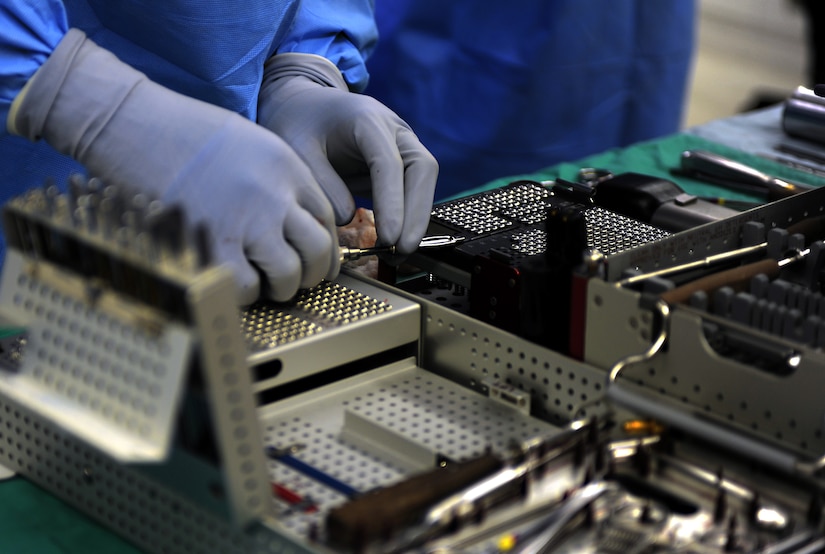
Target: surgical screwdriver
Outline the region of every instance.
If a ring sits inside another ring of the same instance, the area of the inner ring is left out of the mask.
[[[381,254],[388,254],[393,255],[397,253],[397,248],[394,244],[387,246],[376,246],[365,248],[359,248],[343,246],[339,246],[340,259],[341,263],[356,260],[362,257],[367,256]],[[464,237],[453,235],[433,235],[424,237],[419,244],[419,248],[427,248],[447,246],[455,244],[464,240]]]
[[[381,254],[388,254],[392,255],[396,254],[397,250],[395,245],[391,245],[389,246],[376,246],[365,248],[361,248],[342,246],[339,247],[340,259],[341,263],[357,260],[362,257],[367,256]]]
[[[784,259],[778,260],[770,258],[708,275],[662,293],[661,299],[671,304],[687,302],[693,293],[699,291],[709,292],[725,286],[733,287],[742,286],[750,281],[756,275],[765,274],[772,278],[778,275],[780,270],[785,266],[804,259],[810,254],[812,249],[808,248],[803,250],[790,253]]]

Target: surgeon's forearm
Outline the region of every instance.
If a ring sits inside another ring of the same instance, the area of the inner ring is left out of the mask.
[[[68,30],[68,25],[64,4],[59,0],[4,0],[0,6],[0,29],[4,29],[0,36],[0,123],[0,134],[15,131],[7,126],[11,119],[9,115],[15,99],[19,97],[25,85],[46,60]]]
[[[375,47],[378,37],[374,14],[374,0],[341,0],[335,3],[335,9],[331,10],[320,0],[302,0],[301,6],[290,32],[280,46],[277,53],[291,52],[320,55],[332,61],[341,73],[350,90],[360,93],[366,87],[368,79],[366,60]]]

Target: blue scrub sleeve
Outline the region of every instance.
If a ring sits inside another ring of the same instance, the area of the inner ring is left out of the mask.
[[[4,0],[0,5],[0,44],[0,124],[0,135],[7,134],[6,123],[11,104],[25,84],[49,56],[68,30],[67,18],[64,5],[61,0]]]
[[[368,79],[366,60],[375,47],[378,36],[374,15],[374,2],[370,0],[303,0],[295,20],[288,34],[275,53],[293,52],[315,54],[331,60],[341,72],[350,90],[361,93],[367,85]]]

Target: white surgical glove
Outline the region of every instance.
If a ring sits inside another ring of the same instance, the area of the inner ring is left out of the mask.
[[[238,286],[238,302],[245,305],[257,299],[261,290],[259,271],[265,276],[265,291],[276,300],[289,300],[300,287],[308,287],[337,274],[339,267],[337,240],[332,207],[307,166],[285,142],[272,133],[230,111],[176,93],[158,85],[85,37],[84,33],[72,28],[14,101],[8,124],[9,130],[33,140],[44,139],[57,150],[75,158],[106,183],[127,186],[170,204],[181,204],[191,225],[206,222],[211,232],[216,261],[231,266]]]
[[[408,254],[416,249],[429,224],[438,169],[437,163],[406,123],[393,112],[373,98],[350,92],[339,70],[327,59],[312,54],[287,53],[274,56],[266,63],[264,79],[258,101],[258,122],[280,136],[295,149],[311,169],[333,205],[338,225],[350,222],[356,209],[350,189],[356,190],[368,178],[375,213],[378,242],[385,245],[396,245],[400,253]]]

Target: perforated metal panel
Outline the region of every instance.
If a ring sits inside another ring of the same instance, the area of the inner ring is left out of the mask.
[[[253,552],[281,554],[317,551],[303,539],[281,535],[266,465],[249,365],[276,358],[293,377],[400,345],[413,352],[420,332],[418,305],[366,284],[360,291],[341,283],[328,283],[300,297],[292,308],[322,330],[324,350],[311,334],[294,333],[289,322],[276,322],[286,333],[280,337],[243,336],[230,270],[198,261],[177,272],[175,261],[188,261],[190,250],[180,253],[188,260],[163,258],[157,265],[121,244],[114,244],[97,235],[96,226],[77,225],[62,206],[60,221],[54,221],[42,191],[16,207],[15,241],[6,257],[0,302],[2,323],[26,329],[26,348],[20,368],[6,362],[0,376],[0,462],[38,483],[151,552]],[[184,394],[199,419],[190,441],[188,424],[177,403]],[[388,344],[361,340],[386,324]],[[173,427],[181,439],[169,450]],[[70,240],[73,252],[59,248],[64,239]],[[315,365],[306,365],[308,351]]]
[[[674,234],[655,242],[611,255],[606,269],[608,282],[618,280],[627,269],[637,269],[644,272],[695,261],[711,255],[727,252],[742,246],[743,228],[749,222],[757,222],[763,224],[765,229],[785,229],[808,218],[815,218],[825,214],[825,187],[774,202],[766,205],[714,223],[697,227],[684,232]]]
[[[264,366],[255,385],[256,393],[388,350],[417,343],[420,337],[420,309],[416,302],[385,290],[379,284],[343,274],[334,283],[326,282],[304,293],[294,302],[286,304],[264,303],[256,304],[242,314],[242,329],[249,347],[248,363],[253,366]]]
[[[392,310],[391,304],[373,298],[336,282],[325,281],[316,287],[303,292],[290,304],[279,304],[262,301],[251,306],[242,312],[242,325],[245,336],[254,352],[277,347],[319,333],[329,328],[338,327]]]
[[[64,419],[67,428],[123,460],[157,460],[162,458],[170,444],[173,421],[177,408],[181,381],[191,348],[191,339],[185,327],[110,291],[100,293],[91,301],[84,280],[44,262],[28,263],[14,250],[7,252],[0,301],[7,316],[16,320],[27,329],[26,352],[18,372],[0,381],[0,386],[7,394],[18,397],[44,413]]]
[[[797,365],[786,365],[784,376],[715,352],[706,338],[703,322],[714,316],[678,305],[671,317],[667,346],[650,361],[634,364],[622,371],[622,378],[641,384],[648,400],[655,402],[658,396],[669,406],[685,416],[716,423],[775,447],[802,454],[801,458],[821,456],[825,450],[825,417],[819,397],[825,383],[821,371],[825,358],[821,351],[733,322],[715,322],[719,329],[729,327],[748,339],[751,350],[784,351],[798,354]],[[706,256],[753,244],[753,232],[760,231],[759,243],[770,230],[784,230],[801,223],[819,224],[825,209],[825,189],[818,189],[785,199],[716,223],[699,227],[609,258],[607,281],[620,278],[622,271],[632,268],[646,271],[699,260]],[[588,284],[586,347],[585,359],[588,363],[608,370],[621,359],[647,350],[656,332],[657,319],[650,307],[641,305],[640,293],[618,288],[609,282],[593,279]]]
[[[251,533],[232,526],[225,519],[217,517],[142,474],[139,470],[117,463],[18,404],[0,398],[0,461],[70,504],[77,507],[106,526],[147,551],[168,554],[260,553],[265,554],[294,554],[312,551],[264,529]]]
[[[600,207],[594,207],[585,211],[585,217],[588,239],[588,247],[597,250],[603,254],[610,255],[662,239],[670,235],[670,233],[649,225],[615,213]]]
[[[498,232],[512,227],[539,224],[545,220],[548,206],[575,204],[560,197],[552,197],[550,191],[538,183],[527,181],[519,181],[496,190],[441,204],[435,206],[432,213],[434,220],[468,233],[482,235]],[[588,207],[581,205],[587,229],[587,246],[607,255],[619,252],[669,236],[668,232],[600,207]],[[511,239],[513,253],[527,255],[541,253],[547,248],[544,229],[539,227],[514,233]]]
[[[202,361],[215,414],[203,414],[215,423],[216,440],[223,449],[220,468],[193,464],[187,471],[206,472],[202,480],[211,483],[197,494],[210,495],[210,506],[202,506],[173,480],[152,478],[140,464],[122,464],[116,453],[134,454],[134,443],[107,433],[105,405],[91,397],[86,403],[102,412],[76,416],[72,400],[83,406],[82,389],[71,393],[72,382],[67,376],[62,387],[45,370],[37,372],[44,359],[82,381],[91,370],[116,381],[111,387],[93,377],[86,384],[94,388],[98,384],[126,408],[136,408],[127,394],[145,393],[169,411],[171,425],[177,423],[177,399],[183,383],[163,381],[168,374],[178,378],[190,367],[171,348],[191,349],[190,343],[174,337],[173,347],[163,342],[170,340],[163,321],[150,318],[152,312],[120,298],[113,302],[99,295],[93,301],[75,286],[76,276],[62,274],[40,261],[34,264],[36,271],[20,271],[20,267],[31,268],[10,252],[3,275],[15,277],[11,287],[4,288],[3,320],[26,326],[33,339],[29,339],[23,365],[17,373],[5,371],[0,386],[0,462],[41,485],[148,551],[165,553],[250,552],[286,554],[312,550],[259,525],[249,529],[274,509],[264,461],[246,357],[247,349],[239,329],[231,279],[221,267],[204,272],[189,292],[194,303],[193,316],[201,330]],[[230,504],[229,517],[214,514],[214,505]],[[161,381],[139,384],[142,370]],[[54,389],[38,390],[36,376]],[[146,468],[162,468],[165,455]],[[90,360],[100,360],[97,367],[89,369]],[[121,441],[114,450],[106,441]],[[182,367],[168,368],[177,359]],[[164,364],[151,363],[163,355]],[[52,279],[52,272],[64,280]],[[111,417],[119,417],[113,407]]]
[[[433,467],[438,456],[460,461],[481,454],[488,447],[501,453],[514,441],[519,442],[535,436],[549,436],[559,431],[555,426],[524,415],[513,409],[415,366],[411,360],[383,368],[319,389],[262,409],[264,443],[282,450],[299,446],[294,456],[314,469],[362,493],[396,481],[411,471],[391,461],[396,450],[406,447],[415,448],[431,453],[433,465],[417,467],[420,472]],[[289,513],[290,504],[283,503],[284,524],[300,536],[307,534],[311,526],[318,524],[327,510],[345,500],[343,493],[324,486],[276,459],[269,464],[272,481],[288,487],[305,499],[310,498],[319,511],[312,513]],[[359,434],[360,427],[350,427],[346,417],[350,412],[369,422],[368,428],[380,429],[388,438],[380,445]]]
[[[200,346],[199,350],[202,373],[205,381],[212,429],[219,449],[219,462],[223,472],[223,482],[233,524],[246,528],[270,512],[271,488],[266,476],[265,460],[261,448],[261,436],[252,389],[252,378],[246,360],[247,346],[237,326],[237,309],[235,301],[235,285],[228,267],[216,267],[191,284],[187,292],[194,325],[199,332]]]
[[[484,397],[488,382],[501,381],[531,396],[535,416],[556,422],[600,412],[606,370],[619,349],[635,351],[649,339],[651,322],[635,307],[617,317],[610,313],[615,328],[603,344],[623,343],[603,356],[608,361],[599,368],[580,363],[436,304],[420,301],[425,316],[419,320],[419,301],[386,300],[388,294],[375,287],[368,290],[345,285],[345,289],[329,288],[331,299],[319,294],[295,306],[297,316],[276,321],[272,311],[261,311],[249,319],[250,349],[282,361],[286,367],[318,358],[318,368],[327,368],[346,342],[374,340],[377,329],[392,336],[391,345],[418,339],[419,323],[423,326],[423,371],[408,360],[261,410],[263,444],[284,448],[301,444],[294,457],[360,492],[395,481],[411,471],[392,458],[391,451],[400,445],[429,455],[462,459],[481,452],[488,445],[502,449],[507,442],[552,432],[554,426]],[[277,459],[264,463],[268,476],[255,478],[256,487],[268,479],[297,494],[317,508],[312,512],[294,501],[275,500],[275,514],[263,516],[273,527],[243,532],[138,472],[97,452],[11,397],[0,399],[0,458],[149,550],[160,552],[287,552],[323,549],[305,543],[328,508],[342,502],[346,494]],[[203,304],[202,323],[213,331],[208,334],[212,366],[210,389],[225,418],[222,433],[247,432],[249,419],[234,410],[250,408],[236,394],[247,389],[235,380],[242,365],[237,344],[226,344],[225,332],[235,321],[220,317],[231,310]],[[727,391],[688,381],[655,365],[638,366],[642,381],[672,396],[681,388],[693,386],[693,392],[684,394],[687,403],[706,406],[715,415],[739,400]],[[740,402],[731,420],[785,440],[800,421],[777,420],[776,428],[766,423],[762,405]],[[234,436],[225,443],[235,447],[230,467],[241,482],[258,468],[246,469],[256,443],[245,436]],[[52,333],[42,356],[61,354],[67,340],[62,336],[57,346]],[[388,443],[376,444],[359,435],[365,429],[380,429]],[[114,330],[105,325],[100,340],[120,340],[121,327]],[[35,302],[27,308],[22,297],[23,312],[39,316]],[[153,365],[137,355],[130,361],[138,367]],[[88,304],[92,291],[78,287],[80,297]],[[357,290],[353,305],[340,302],[351,294],[348,289]],[[351,359],[363,353],[346,351],[344,358]],[[371,311],[389,304],[393,310]],[[330,355],[320,347],[333,345]],[[658,252],[666,260],[669,250]]]
[[[704,335],[701,318],[709,316],[693,310],[677,308],[670,318],[668,347],[648,361],[627,367],[621,377],[643,386],[652,398],[661,395],[686,413],[701,414],[700,418],[711,418],[789,449],[807,453],[807,457],[817,457],[825,453],[825,413],[820,402],[821,392],[825,386],[825,375],[821,370],[825,361],[825,353],[775,337],[744,327],[740,331],[765,344],[784,344],[789,352],[796,351],[800,355],[798,365],[783,376],[724,357],[713,350]],[[652,340],[651,328],[654,322],[653,313],[639,309],[639,295],[599,281],[590,282],[587,317],[595,323],[589,326],[587,342],[600,348],[591,347],[591,355],[600,363],[615,362],[627,355],[643,352]]]
[[[605,372],[478,321],[449,308],[429,301],[423,302],[425,343],[422,365],[430,370],[482,393],[488,392],[484,381],[501,381],[529,394],[531,398],[533,415],[557,424],[562,424],[575,417],[583,417],[600,413],[604,407],[601,401],[604,392]]]

